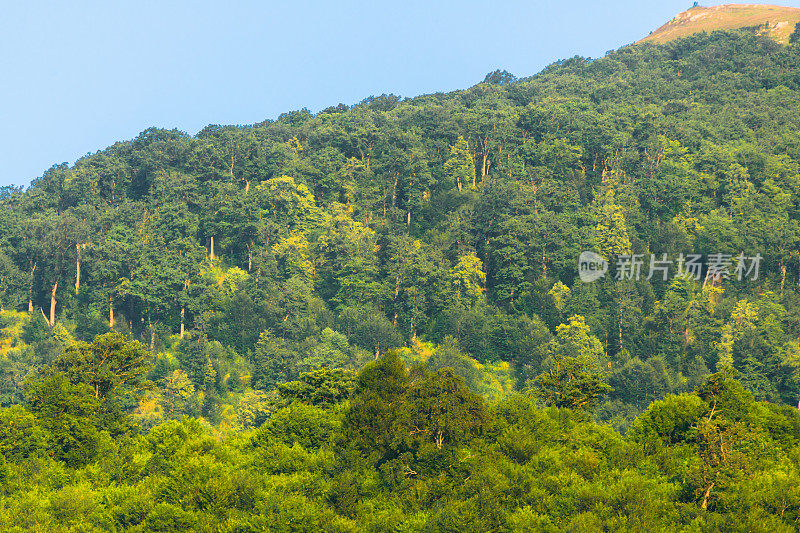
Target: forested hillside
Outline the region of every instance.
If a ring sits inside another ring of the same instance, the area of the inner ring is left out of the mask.
[[[51,167],[27,189],[7,187],[0,196],[0,529],[26,531],[600,531],[604,530],[793,531],[800,525],[800,234],[800,44],[783,45],[748,31],[705,33],[661,45],[633,44],[595,60],[574,56],[523,80],[498,70],[470,89],[406,99],[384,95],[318,112],[296,111],[250,126],[209,126],[196,135],[154,128],[75,162]],[[653,275],[651,257],[671,261],[674,268],[693,255],[728,260],[730,269]],[[588,250],[610,260],[609,274],[589,284],[580,280],[578,257]],[[641,276],[614,275],[625,258],[642,257]],[[737,257],[751,259],[745,276],[736,275]]]

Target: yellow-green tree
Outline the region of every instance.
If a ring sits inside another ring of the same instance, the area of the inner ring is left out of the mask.
[[[449,159],[446,161],[444,169],[446,175],[452,178],[461,192],[464,183],[473,180],[475,176],[475,167],[468,143],[462,136],[459,136],[455,144],[451,146]]]
[[[631,245],[622,208],[615,200],[615,194],[613,188],[608,188],[596,202],[596,211],[597,223],[595,227],[597,247],[600,254],[608,259],[617,256],[631,253]]]
[[[287,278],[288,277],[298,277],[304,281],[309,282],[313,280],[315,276],[315,267],[311,259],[309,243],[304,233],[296,232],[283,239],[272,248]]]
[[[536,393],[548,405],[583,410],[588,410],[597,404],[604,395],[611,391],[611,387],[607,386],[605,373],[602,369],[605,358],[602,345],[598,339],[592,335],[582,316],[574,315],[567,324],[562,324],[557,327],[557,334],[547,347],[548,356],[545,362],[546,370],[535,379]]]
[[[484,269],[483,263],[473,251],[466,255],[462,256],[456,264],[450,271],[450,276],[457,292],[459,300],[469,305],[473,305],[482,298],[485,290],[486,276]]]

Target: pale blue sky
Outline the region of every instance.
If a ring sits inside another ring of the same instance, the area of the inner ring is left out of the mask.
[[[644,2],[640,0],[595,1],[418,1],[394,2],[364,1],[223,2],[145,1],[49,2],[5,1],[0,26],[0,185],[27,184],[54,163],[70,161],[120,140],[130,139],[149,126],[176,128],[194,134],[207,124],[249,124],[306,106],[313,112],[338,103],[354,104],[367,96],[388,93],[409,96],[470,87],[496,67],[527,77],[557,59],[579,55],[596,57],[640,38],[692,4],[687,1]]]

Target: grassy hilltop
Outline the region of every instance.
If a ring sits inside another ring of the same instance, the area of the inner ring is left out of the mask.
[[[787,43],[791,34],[800,18],[800,9],[796,8],[770,5],[746,4],[726,4],[712,7],[697,6],[681,13],[640,41],[644,42],[649,41],[663,43],[704,31],[727,30],[761,26],[759,33],[766,35],[783,44]]]

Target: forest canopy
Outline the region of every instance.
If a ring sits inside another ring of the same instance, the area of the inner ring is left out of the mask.
[[[661,45],[633,44],[596,59],[570,57],[524,79],[498,69],[470,89],[406,98],[386,94],[312,113],[305,109],[249,126],[208,126],[195,136],[154,127],[75,162],[53,166],[29,186],[0,189],[0,529],[12,531],[539,531],[664,530],[795,531],[800,521],[800,192],[800,47],[739,31],[703,33]],[[737,276],[703,270],[701,275],[605,276],[589,284],[581,280],[578,258],[585,250],[613,258],[713,256],[761,258],[759,275]]]

